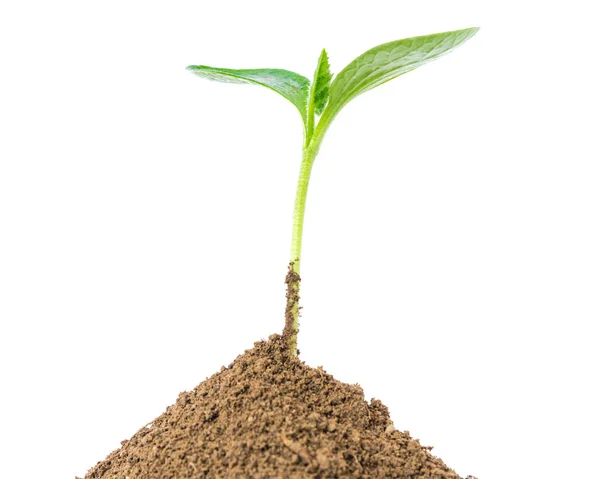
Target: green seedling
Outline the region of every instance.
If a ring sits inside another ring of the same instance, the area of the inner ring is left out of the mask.
[[[351,62],[334,78],[331,72],[327,52],[322,50],[312,82],[304,76],[283,69],[246,69],[238,70],[197,65],[186,67],[200,77],[227,83],[246,83],[262,85],[280,94],[296,106],[302,119],[304,135],[302,158],[294,208],[290,262],[286,279],[287,286],[284,334],[292,356],[297,356],[301,251],[306,199],[312,167],[326,132],[336,116],[346,104],[359,95],[403,74],[413,70],[451,51],[475,35],[478,27],[404,39],[383,44],[367,51]]]

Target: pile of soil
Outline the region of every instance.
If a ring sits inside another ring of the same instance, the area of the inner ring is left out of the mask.
[[[291,358],[285,340],[277,334],[265,341],[258,342],[231,364],[196,387],[193,391],[180,394],[176,403],[168,408],[165,413],[143,428],[88,472],[84,479],[283,478],[356,478],[459,479],[458,475],[406,433],[395,430],[386,407],[378,400],[365,401],[363,391],[359,386],[341,383],[319,368],[311,368],[296,358]]]

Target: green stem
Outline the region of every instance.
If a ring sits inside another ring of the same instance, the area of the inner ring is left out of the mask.
[[[291,357],[297,357],[298,353],[297,346],[297,338],[299,327],[298,323],[300,308],[299,302],[301,253],[305,210],[309,182],[313,164],[318,152],[323,137],[330,121],[320,121],[318,126],[314,130],[314,134],[307,138],[304,145],[294,208],[291,249],[290,261],[286,278],[287,289],[286,298],[285,325],[283,335],[287,342]]]
[[[300,274],[301,252],[304,220],[306,201],[310,176],[316,153],[312,149],[305,146],[298,180],[293,219],[292,236],[289,269],[286,277],[287,291],[286,295],[287,299],[285,320],[284,336],[287,340],[291,357],[297,357],[297,341],[299,312],[300,308],[299,303]]]
[[[303,152],[303,157],[300,170],[297,187],[296,198],[294,208],[293,224],[291,250],[290,260],[294,263],[294,271],[300,273],[300,265],[301,251],[306,200],[309,182],[312,168],[316,155],[309,149],[305,148]]]

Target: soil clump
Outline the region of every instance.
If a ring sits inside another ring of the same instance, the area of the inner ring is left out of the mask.
[[[274,335],[267,340],[255,343],[254,348],[237,357],[234,362],[200,384],[193,391],[181,393],[175,404],[128,440],[122,441],[121,446],[88,472],[84,479],[280,478],[343,478],[460,479],[458,475],[405,432],[395,430],[386,407],[378,400],[365,401],[363,391],[359,386],[341,383],[320,368],[311,368],[296,358],[290,357],[288,346],[282,336]]]

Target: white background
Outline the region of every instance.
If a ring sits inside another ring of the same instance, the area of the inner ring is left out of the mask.
[[[0,258],[1,477],[58,479],[79,476],[176,399],[262,338],[282,329],[285,275],[301,140],[301,121],[294,107],[266,88],[205,82],[183,69],[191,63],[238,68],[283,67],[311,77],[321,47],[328,47],[334,73],[371,46],[395,39],[478,25],[482,30],[456,52],[356,99],[342,111],[329,131],[315,165],[308,201],[303,258],[301,357],[311,366],[321,365],[342,381],[362,384],[367,398],[378,397],[388,406],[398,429],[409,430],[461,475],[474,474],[481,479],[599,477],[598,321],[600,317],[600,169],[597,17],[590,2],[463,1],[371,2],[292,2],[7,1],[0,8]]]

